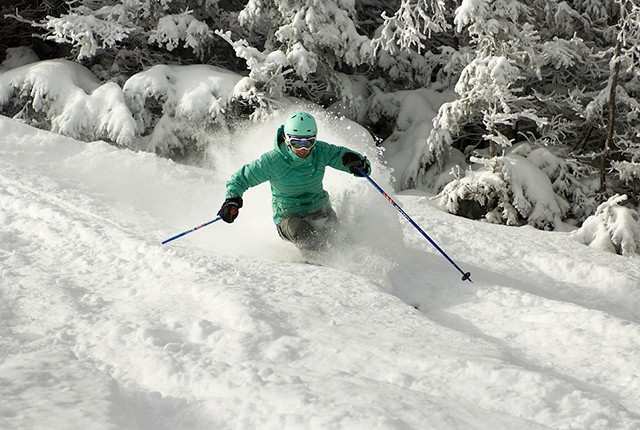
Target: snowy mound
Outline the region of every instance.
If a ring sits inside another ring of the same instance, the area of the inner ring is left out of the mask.
[[[34,125],[75,139],[87,141],[104,140],[133,149],[174,155],[190,151],[203,151],[212,128],[224,126],[223,116],[232,102],[245,103],[253,97],[255,89],[251,80],[235,73],[209,65],[168,66],[158,65],[131,76],[121,87],[114,82],[101,83],[89,69],[77,63],[64,60],[46,60],[19,66],[0,73],[0,110],[7,115],[27,121]]]
[[[124,145],[131,142],[136,132],[136,125],[125,103],[121,88],[113,82],[102,84],[89,70],[77,63],[64,60],[50,60],[29,64],[6,71],[0,75],[0,107],[13,102],[16,108],[31,110],[37,114],[17,113],[17,117],[41,117],[40,121],[49,122],[51,131],[79,139],[107,139]]]
[[[636,255],[640,253],[640,218],[637,211],[620,205],[628,199],[626,195],[615,195],[599,206],[594,215],[589,217],[582,226],[575,234],[576,238],[584,244],[622,255]]]

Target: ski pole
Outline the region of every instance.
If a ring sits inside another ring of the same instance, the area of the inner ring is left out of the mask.
[[[221,220],[221,217],[218,216],[218,217],[201,225],[198,226],[174,236],[162,242],[163,245],[171,241],[179,238],[183,236],[199,229],[207,226],[217,221]]]
[[[420,227],[387,193],[361,168],[357,167],[357,169],[361,175],[368,179],[368,180],[389,202],[435,247],[462,275],[462,279],[463,281],[467,280],[473,283],[470,272],[465,272],[442,250]]]

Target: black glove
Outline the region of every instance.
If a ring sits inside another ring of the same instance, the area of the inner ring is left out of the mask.
[[[233,223],[237,217],[239,213],[239,209],[243,206],[243,202],[242,198],[238,197],[235,197],[226,199],[222,206],[217,215],[221,217],[222,220],[228,223]]]
[[[369,174],[369,164],[366,158],[362,157],[355,153],[351,152],[345,152],[342,157],[342,164],[350,170],[354,175],[362,177],[362,173],[358,169],[358,168],[363,170],[365,174]]]

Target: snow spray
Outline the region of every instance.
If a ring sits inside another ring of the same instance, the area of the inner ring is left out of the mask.
[[[389,195],[361,168],[357,167],[358,172],[370,182],[386,199],[393,206],[427,239],[462,275],[462,280],[465,281],[467,280],[472,283],[470,272],[464,272],[422,229]]]

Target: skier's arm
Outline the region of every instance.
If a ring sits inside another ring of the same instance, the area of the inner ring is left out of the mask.
[[[364,156],[357,152],[345,147],[330,144],[326,143],[326,165],[339,170],[352,173],[357,176],[361,176],[354,167],[354,163],[363,169],[367,173],[371,171],[371,166],[369,160]],[[361,163],[354,162],[361,159]]]
[[[266,154],[249,164],[245,165],[232,175],[231,179],[227,182],[226,187],[225,201],[222,206],[218,214],[222,220],[228,223],[233,223],[239,214],[239,210],[243,205],[243,201],[242,196],[246,190],[270,179],[270,171],[268,167],[269,161],[268,155]]]
[[[245,165],[232,175],[230,179],[226,184],[226,198],[242,197],[245,191],[270,179],[270,172],[269,168],[270,162],[268,152],[253,162]]]

